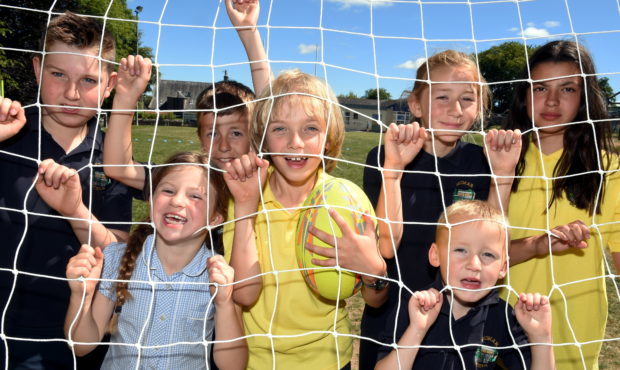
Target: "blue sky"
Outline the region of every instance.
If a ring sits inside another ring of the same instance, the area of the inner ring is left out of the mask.
[[[426,0],[422,3],[403,0],[383,1],[359,0],[261,0],[260,30],[275,74],[284,69],[295,68],[326,78],[337,94],[353,92],[361,96],[367,88],[385,87],[395,98],[411,86],[418,62],[427,55],[449,48],[469,52],[482,51],[506,41],[525,42],[530,45],[540,45],[555,38],[574,39],[574,33],[593,54],[600,77],[609,77],[614,91],[620,91],[620,6],[617,0],[543,0],[521,1],[466,0],[440,1]],[[127,0],[128,7],[142,6],[140,29],[143,44],[154,49],[164,79],[203,81],[221,80],[226,69],[230,77],[251,86],[249,68],[243,48],[227,16],[223,0]]]

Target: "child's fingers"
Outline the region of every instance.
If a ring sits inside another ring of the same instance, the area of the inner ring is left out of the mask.
[[[410,123],[405,125],[401,125],[400,133],[399,138],[399,143],[406,143],[410,142],[413,136],[413,127]]]
[[[504,135],[503,140],[503,146],[505,151],[508,152],[510,151],[513,144],[513,131],[509,130],[506,131],[502,130],[499,132],[503,132]]]
[[[496,128],[491,130],[487,131],[484,138],[486,146],[487,149],[496,150],[496,140],[497,132]]]
[[[304,244],[306,249],[314,254],[329,258],[335,258],[337,253],[336,248],[326,247],[321,247],[314,244],[308,242],[308,243]]]
[[[395,123],[391,123],[388,127],[386,133],[385,138],[384,140],[386,144],[390,141],[394,141],[398,140],[399,133],[399,129],[397,125]]]
[[[127,71],[128,69],[127,62],[128,64],[127,58],[122,58],[120,62],[120,69],[123,71]]]
[[[426,132],[424,128],[420,126],[417,122],[413,122],[412,125],[413,129],[413,133],[411,141],[414,143],[417,143],[419,139],[420,140],[424,141],[426,136]]]
[[[130,76],[135,76],[135,56],[133,55],[128,55],[127,58],[127,71],[128,71]]]
[[[365,224],[364,235],[375,238],[377,237],[375,224],[372,218],[368,215],[364,214],[362,216],[364,220]]]
[[[5,121],[9,117],[11,108],[13,103],[11,99],[6,98],[2,98],[1,102],[0,103],[0,121]]]

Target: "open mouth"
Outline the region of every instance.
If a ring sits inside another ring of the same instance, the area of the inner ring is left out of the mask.
[[[300,157],[297,156],[293,157],[285,157],[285,159],[288,165],[294,167],[303,167],[306,163],[308,159],[308,157]]]
[[[165,214],[164,216],[164,220],[166,224],[175,225],[182,225],[186,223],[187,222],[187,218],[174,214]]]
[[[460,281],[463,288],[470,289],[480,289],[481,285],[481,283],[479,279],[473,278],[465,278]]]

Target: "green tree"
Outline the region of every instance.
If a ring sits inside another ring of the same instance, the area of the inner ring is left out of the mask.
[[[378,89],[374,88],[373,89],[369,89],[365,91],[363,98],[368,99],[377,99],[377,90]],[[391,94],[384,88],[379,88],[379,99],[382,100],[387,100],[391,99]]]
[[[353,91],[351,91],[347,94],[342,94],[338,95],[338,98],[355,99],[359,98],[358,97]]]
[[[31,60],[33,56],[40,52],[40,37],[44,35],[48,20],[48,14],[40,11],[50,11],[60,13],[68,10],[82,15],[105,16],[111,0],[2,0],[3,4],[19,7],[23,9],[0,7],[0,17],[7,31],[0,33],[0,47],[17,49],[21,51],[4,50],[4,55],[0,55],[0,67],[3,71],[0,76],[7,75],[5,79],[6,95],[25,104],[29,104],[35,101],[38,89],[33,74]],[[131,22],[135,17],[133,10],[127,7],[126,0],[114,0],[107,15],[105,26],[115,37],[117,44],[117,60],[129,54],[135,54],[138,44],[138,35],[135,21]],[[143,56],[152,57],[151,48],[139,47]],[[120,20],[113,20],[109,18],[115,18]],[[10,64],[5,67],[6,62]]]
[[[599,88],[600,88],[607,103],[607,104],[611,104],[615,102],[616,92],[615,94],[613,89],[609,83],[609,78],[605,77],[601,77],[603,78],[598,78],[598,82]]]
[[[510,41],[490,48],[478,54],[478,62],[483,76],[489,83],[504,82],[489,85],[492,95],[492,101],[491,110],[495,113],[504,113],[509,107],[513,91],[513,81],[519,78],[528,58],[537,48],[528,45],[526,49],[521,42]]]

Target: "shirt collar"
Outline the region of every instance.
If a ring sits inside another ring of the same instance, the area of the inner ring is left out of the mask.
[[[270,178],[275,169],[273,166],[269,166],[268,171],[267,185],[263,192],[263,200],[265,204],[272,203],[276,204],[279,208],[283,208],[278,201],[272,191],[270,184],[269,185]],[[332,176],[324,172],[322,168],[318,168],[318,174],[316,182],[314,186],[308,195],[314,191],[322,182],[332,177]]]
[[[184,267],[179,273],[182,273],[187,276],[194,277],[203,274],[207,266],[207,261],[214,253],[203,243],[199,250],[189,264]],[[151,259],[150,270],[159,270],[163,271],[163,268],[157,254],[154,250],[155,242],[154,233],[148,236],[143,245],[143,262],[148,269],[149,263],[149,258]]]

